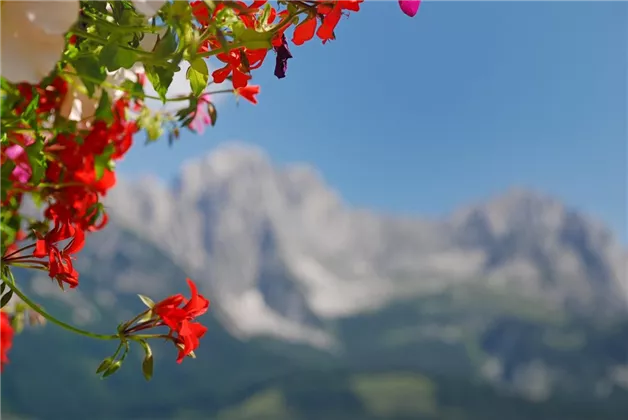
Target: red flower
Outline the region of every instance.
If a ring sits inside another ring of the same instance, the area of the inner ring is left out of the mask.
[[[63,223],[57,218],[53,229],[48,232],[43,238],[37,240],[33,256],[36,258],[49,258],[49,276],[57,280],[61,288],[63,288],[63,283],[67,283],[72,288],[78,287],[78,273],[73,267],[71,255],[81,250],[84,244],[84,231],[73,226],[67,222]],[[70,238],[73,239],[65,246],[63,250],[59,250],[57,243]]]
[[[315,16],[313,16],[308,19],[297,25],[294,31],[293,36],[292,42],[296,45],[301,45],[306,42],[310,40],[314,37],[316,30],[317,24],[317,20]]]
[[[258,104],[257,103],[256,95],[259,94],[260,90],[260,86],[258,85],[247,85],[247,86],[236,89],[236,93],[249,101],[254,104]]]
[[[43,87],[40,85],[33,85],[26,83],[21,83],[16,86],[20,94],[23,99],[21,103],[16,106],[16,112],[19,116],[24,111],[33,98],[36,92],[39,96],[38,105],[36,109],[36,114],[46,114],[59,107],[68,90],[67,82],[59,76],[52,81],[50,85]]]
[[[259,9],[259,8],[267,3],[267,0],[255,0],[249,7],[249,9],[254,9],[252,10]]]
[[[198,0],[190,2],[191,9],[193,15],[200,24],[204,27],[208,26],[210,22],[209,10],[207,6],[203,0]]]
[[[12,346],[14,332],[9,319],[8,315],[2,310],[0,313],[1,318],[0,321],[0,371],[3,371],[4,365],[9,362],[8,353]]]
[[[216,70],[211,74],[215,83],[219,84],[223,82],[232,74],[232,82],[235,89],[246,86],[251,78],[250,70],[258,68],[261,66],[267,54],[267,49],[248,50],[245,48],[230,50],[227,54],[222,53],[216,55],[216,58],[226,64],[225,66]],[[221,48],[220,44],[216,41],[211,43],[213,49]]]
[[[63,187],[48,191],[47,201],[49,205],[45,212],[46,217],[54,220],[52,213],[64,220],[68,220],[74,225],[85,231],[93,231],[101,229],[106,223],[107,219],[99,203],[100,197],[105,195],[116,183],[115,173],[106,166],[97,168],[96,160],[104,155],[115,161],[121,159],[132,145],[134,133],[138,132],[138,125],[133,121],[128,121],[126,114],[131,102],[124,96],[115,102],[112,109],[113,121],[108,125],[105,121],[99,120],[94,121],[90,129],[76,133],[61,133],[46,143],[44,150],[50,158],[46,170],[46,183],[65,184]]]
[[[297,25],[294,31],[292,42],[296,45],[300,45],[312,39],[315,34],[325,43],[329,40],[334,38],[334,31],[342,16],[344,10],[352,11],[356,12],[360,10],[360,4],[364,0],[341,0],[343,1],[327,2],[318,5],[316,9],[316,14],[311,14],[308,18]],[[321,23],[317,30],[317,16],[320,17]]]
[[[226,53],[217,54],[216,58],[226,64],[222,68],[215,70],[212,74],[215,83],[219,84],[225,81],[231,74],[233,86],[235,89],[246,86],[251,77],[250,70],[259,68],[262,64],[267,54],[268,50],[263,48],[261,49],[250,50],[246,48],[239,48],[231,50]],[[239,7],[233,8],[233,12],[238,16],[246,28],[254,30],[256,25],[256,20],[254,14],[259,10],[255,8],[264,3],[254,2],[250,9],[244,2],[236,2]],[[209,39],[205,45],[201,47],[202,51],[214,50],[224,48],[217,39]],[[214,18],[220,10],[227,6],[223,3],[219,3],[214,10]]]
[[[184,357],[190,354],[199,346],[200,340],[208,329],[197,322],[191,322],[197,317],[205,313],[208,309],[209,305],[209,301],[198,293],[196,286],[190,279],[186,279],[191,291],[191,298],[188,300],[180,294],[169,297],[154,305],[153,309],[153,313],[159,317],[164,325],[168,326],[171,330],[170,335],[176,333],[175,342],[180,349],[178,354],[177,363],[181,363]],[[184,307],[178,307],[183,303]]]

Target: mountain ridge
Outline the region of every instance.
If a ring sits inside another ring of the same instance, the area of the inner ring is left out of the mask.
[[[416,295],[480,279],[494,287],[512,289],[512,293],[535,297],[556,305],[603,316],[623,312],[628,301],[628,288],[625,284],[626,253],[608,229],[548,195],[517,187],[497,196],[465,206],[441,218],[401,217],[349,206],[312,165],[301,164],[276,166],[262,149],[241,142],[224,145],[208,155],[185,163],[171,186],[148,180],[136,184],[122,182],[106,197],[113,223],[129,228],[162,249],[199,281],[209,294],[213,296],[239,333],[248,336],[271,334],[324,347],[333,344],[333,338],[320,326],[328,321],[380,308],[406,295]],[[266,279],[283,277],[281,286]]]

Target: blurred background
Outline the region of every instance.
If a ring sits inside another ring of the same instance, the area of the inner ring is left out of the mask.
[[[142,308],[137,292],[157,299],[186,290],[185,277],[191,277],[213,304],[203,321],[209,328],[194,359],[175,364],[176,349],[154,342],[155,377],[147,384],[140,373],[142,350],[133,349],[122,369],[105,381],[93,373],[102,359],[113,353],[117,344],[86,339],[51,326],[29,328],[17,338],[2,379],[2,412],[5,419],[338,420],[518,420],[625,420],[628,416],[628,288],[626,280],[626,179],[628,2],[425,2],[414,20],[401,15],[396,2],[367,1],[360,11],[339,23],[336,42],[293,47],[287,79],[274,79],[272,53],[252,81],[262,86],[258,105],[218,98],[218,124],[201,135],[186,134],[170,148],[165,140],[146,146],[142,135],[119,169],[118,184],[106,199],[112,221],[107,229],[90,237],[78,261],[82,287],[63,293],[47,278],[20,272],[21,282],[51,312],[84,328],[108,334]],[[174,92],[187,90],[183,76],[173,86]]]

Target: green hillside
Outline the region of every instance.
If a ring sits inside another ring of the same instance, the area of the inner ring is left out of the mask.
[[[573,319],[565,314],[545,311],[529,302],[491,295],[489,291],[476,288],[461,292],[452,290],[399,303],[375,312],[339,320],[329,327],[342,344],[341,351],[333,354],[269,339],[257,339],[243,342],[230,335],[217,319],[216,309],[203,321],[210,328],[195,359],[189,359],[177,366],[173,346],[154,342],[155,376],[147,384],[140,373],[141,349],[134,349],[121,370],[104,381],[93,373],[100,361],[115,349],[115,343],[89,340],[50,326],[29,329],[16,338],[9,365],[2,376],[2,413],[43,420],[121,419],[314,420],[365,420],[470,419],[623,420],[628,410],[628,393],[616,387],[602,399],[593,398],[592,388],[608,367],[627,362],[625,338],[628,334],[628,324],[601,327],[591,322]],[[91,265],[82,271],[80,293],[85,302],[95,302],[97,293],[111,271],[133,267],[137,272],[160,273],[172,279],[168,293],[182,289],[186,274],[159,251],[126,232],[125,241],[134,242],[141,251],[135,259],[117,252],[111,261],[85,250]],[[505,386],[499,390],[482,379],[479,368],[489,356],[503,360],[505,382],[509,371],[537,358],[562,372],[561,386],[547,401],[532,403]],[[139,310],[143,307],[136,295],[117,290],[115,305],[89,307],[93,316],[88,328],[107,333],[121,321],[119,308]],[[68,321],[72,316],[66,305],[52,298],[39,299],[49,311]],[[19,272],[18,281],[24,285],[48,279],[29,279]]]

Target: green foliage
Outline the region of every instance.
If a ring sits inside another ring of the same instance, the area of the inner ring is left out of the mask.
[[[149,65],[145,66],[146,75],[155,90],[164,103],[166,103],[166,95],[171,84],[172,83],[175,72],[178,71],[178,67],[168,66],[166,67],[162,66]]]
[[[205,61],[201,58],[196,58],[190,62],[190,66],[187,71],[186,76],[190,83],[191,88],[194,95],[199,96],[202,94],[206,87],[209,79],[209,70],[207,65]]]

